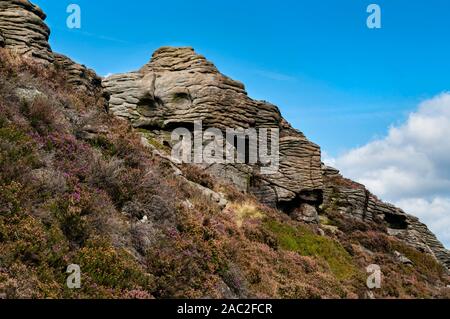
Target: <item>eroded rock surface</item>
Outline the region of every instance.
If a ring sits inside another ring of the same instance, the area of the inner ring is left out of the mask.
[[[67,76],[67,82],[74,87],[80,90],[89,95],[89,94],[93,95],[99,90],[101,90],[101,78],[92,70],[83,65],[81,65],[73,61],[65,55],[54,53],[53,55],[55,60],[54,63],[58,68],[64,69]]]
[[[117,116],[129,119],[135,127],[145,128],[158,132],[162,143],[170,144],[170,131],[178,127],[192,128],[194,121],[202,121],[203,129],[217,128],[225,132],[227,128],[275,128],[280,130],[280,160],[278,173],[270,175],[258,175],[255,165],[239,164],[216,164],[205,166],[206,170],[214,175],[230,180],[242,190],[254,192],[263,202],[272,205],[280,204],[288,206],[292,203],[303,202],[303,197],[307,197],[306,203],[319,204],[321,200],[322,179],[320,159],[321,155],[320,148],[309,140],[300,132],[292,128],[282,117],[278,108],[270,103],[249,98],[243,84],[227,77],[219,72],[215,66],[204,57],[195,53],[192,48],[176,48],[164,47],[155,52],[150,62],[138,71],[114,75],[104,80],[103,85],[110,96],[109,107],[111,112]]]
[[[53,56],[48,41],[50,30],[44,22],[46,16],[39,7],[31,3],[27,0],[2,0],[0,3],[0,45],[15,51],[22,55],[31,57],[45,63],[49,63],[53,61]]]
[[[97,92],[101,89],[101,79],[97,76],[95,72],[73,61],[69,58],[61,54],[53,53],[48,42],[50,31],[48,27],[45,23],[46,16],[39,7],[31,3],[27,0],[0,0],[0,46],[11,50],[25,57],[30,58],[39,63],[64,69],[66,72],[69,84],[86,93]]]
[[[362,185],[342,177],[339,171],[333,168],[324,166],[323,170],[324,174],[324,203],[325,207],[343,214],[347,214],[359,219],[373,221],[379,220],[383,221],[387,224],[389,234],[397,237],[408,244],[422,251],[434,255],[438,261],[450,269],[450,253],[429,229],[426,225],[420,222],[418,218],[409,215],[399,208],[381,201],[377,197],[372,194]]]

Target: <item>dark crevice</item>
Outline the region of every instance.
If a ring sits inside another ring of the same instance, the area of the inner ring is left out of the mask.
[[[408,224],[407,221],[406,216],[393,214],[386,213],[384,219],[388,225],[389,228],[393,229],[404,230],[408,228]]]
[[[301,199],[298,196],[293,199],[294,200],[286,201],[282,201],[278,202],[277,207],[279,210],[289,215],[295,211],[296,209],[300,207],[302,203]]]
[[[369,203],[370,197],[370,192],[367,190],[365,190],[365,199],[363,211],[363,215],[362,216],[363,220],[366,220],[367,216]]]
[[[277,208],[281,211],[289,215],[297,209],[303,204],[308,204],[312,206],[316,207],[316,210],[323,202],[323,192],[320,190],[313,190],[309,191],[303,191],[298,194],[295,198],[289,201],[278,201]]]

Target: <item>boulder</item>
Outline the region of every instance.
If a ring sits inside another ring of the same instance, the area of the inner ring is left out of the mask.
[[[41,97],[45,98],[47,96],[35,88],[33,87],[19,87],[14,90],[15,95],[22,101],[27,102],[25,103],[31,104],[36,98]]]
[[[398,261],[403,264],[412,265],[413,265],[413,262],[408,258],[399,252],[398,251],[394,251],[394,255],[397,260]]]
[[[314,223],[318,224],[320,221],[318,213],[315,207],[311,205],[304,203],[300,205],[300,207],[296,209],[291,213],[291,217],[296,220],[305,222],[310,223]]]

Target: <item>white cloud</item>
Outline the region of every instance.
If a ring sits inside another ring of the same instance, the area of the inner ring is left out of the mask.
[[[450,93],[444,93],[420,104],[416,112],[411,113],[404,124],[390,128],[387,136],[350,151],[335,159],[326,158],[326,162],[341,170],[344,175],[364,184],[376,195],[399,206],[409,213],[416,215],[420,218],[434,231],[448,248],[450,244]]]

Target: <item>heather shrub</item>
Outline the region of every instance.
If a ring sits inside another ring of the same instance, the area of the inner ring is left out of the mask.
[[[347,216],[334,212],[327,212],[327,216],[329,219],[329,223],[334,226],[337,226],[340,230],[346,234],[349,234],[356,231],[360,231],[364,232],[370,229],[369,225],[365,222],[351,216]]]
[[[135,289],[133,290],[126,291],[125,295],[121,297],[123,297],[125,299],[132,299],[141,300],[150,299],[154,299],[154,297],[148,292],[143,290]]]
[[[224,194],[225,194],[227,200],[233,202],[242,202],[246,200],[249,196],[250,195],[245,194],[237,189],[235,186],[228,183],[223,183],[219,185],[218,190],[220,192]]]
[[[18,213],[21,209],[22,193],[21,194],[22,189],[22,185],[16,182],[11,182],[10,184],[4,185],[0,185],[0,215],[13,215]]]
[[[213,189],[215,184],[214,180],[211,176],[211,175],[207,173],[196,165],[186,164],[181,165],[181,169],[184,175],[187,179],[200,185],[208,188]]]
[[[221,213],[221,210],[216,202],[210,198],[210,197],[198,192],[194,189],[192,195],[188,197],[190,201],[194,207],[197,211],[202,213],[202,215],[207,216],[213,216]]]
[[[59,226],[68,240],[77,245],[82,245],[86,241],[89,236],[90,231],[89,226],[87,222],[86,216],[82,216],[82,208],[76,203],[74,198],[68,197],[70,198],[65,197],[60,200],[54,203],[50,208],[59,224]]]
[[[443,299],[450,300],[450,289],[447,285],[447,287],[442,289],[441,293],[438,297],[438,298]]]
[[[79,250],[75,259],[83,271],[84,275],[89,277],[88,282],[114,289],[125,289],[130,290],[139,289],[150,289],[152,284],[152,278],[144,273],[143,269],[136,262],[131,255],[126,252],[119,249],[114,249],[106,240],[94,239],[87,242],[86,246]]]
[[[248,298],[248,293],[247,280],[243,276],[242,270],[238,268],[235,264],[229,263],[225,268],[220,271],[220,275],[224,282],[231,290],[234,294],[240,298]],[[254,284],[259,282],[260,278],[258,272],[253,272],[250,277],[250,281]]]
[[[20,130],[11,126],[10,126],[0,128],[0,179],[4,184],[15,179],[19,179],[33,168],[36,168],[40,165],[34,148],[35,144],[31,138]]]
[[[159,240],[163,237],[161,231],[154,226],[152,222],[148,221],[144,223],[142,222],[133,223],[130,230],[131,238],[132,243],[133,247],[139,254],[144,256],[147,253],[151,246],[155,244],[157,240]]]
[[[391,242],[387,235],[379,232],[369,231],[364,232],[360,231],[357,231],[351,234],[350,239],[353,242],[361,245],[373,252],[392,253],[393,249]]]
[[[227,267],[228,262],[222,242],[218,240],[217,234],[203,217],[201,213],[195,210],[189,210],[179,209],[176,229],[170,228],[165,231],[165,239],[158,240],[152,248],[147,251],[147,270],[155,276],[156,287],[153,296],[163,298],[199,298],[214,295],[214,287],[219,277]]]
[[[95,148],[101,151],[101,153],[107,156],[113,156],[118,153],[117,152],[115,145],[111,142],[107,136],[99,134],[98,134],[93,137],[94,138],[88,140],[88,143]]]
[[[9,269],[4,280],[0,280],[0,294],[5,293],[7,298],[57,298],[61,290],[61,287],[64,282],[63,273],[65,265],[65,256],[68,252],[68,247],[66,243],[65,238],[59,229],[53,225],[45,224],[35,217],[23,213],[12,216],[0,215],[0,279],[2,278],[1,269]]]
[[[115,157],[107,159],[97,156],[96,156],[90,165],[87,180],[91,186],[105,191],[111,198],[116,207],[120,209],[138,193],[141,188],[140,182],[143,177],[143,172],[138,169],[125,166],[123,160]]]
[[[173,224],[175,221],[175,209],[171,203],[166,199],[162,198],[161,196],[155,195],[145,194],[149,197],[141,198],[145,196],[138,196],[140,200],[135,199],[135,200],[126,203],[123,208],[122,211],[137,219],[141,219],[145,216],[150,220],[161,225],[162,224]]]
[[[130,131],[132,129],[127,122],[126,125],[123,121],[117,120],[113,123],[116,127],[116,131],[112,140],[116,151],[115,156],[116,156],[124,160],[125,164],[131,168],[138,169],[146,169],[148,164],[149,164],[148,153],[147,151],[141,143],[141,139],[140,135],[134,132]]]
[[[58,121],[59,119],[59,115],[56,108],[48,98],[42,95],[38,95],[30,102],[26,100],[22,101],[21,111],[29,121],[31,126],[41,134],[50,132],[58,128],[60,124]]]
[[[39,168],[41,169],[36,169],[30,172],[27,177],[34,191],[40,194],[43,200],[44,199],[64,193],[68,190],[68,183],[64,174],[57,170],[50,168]]]

